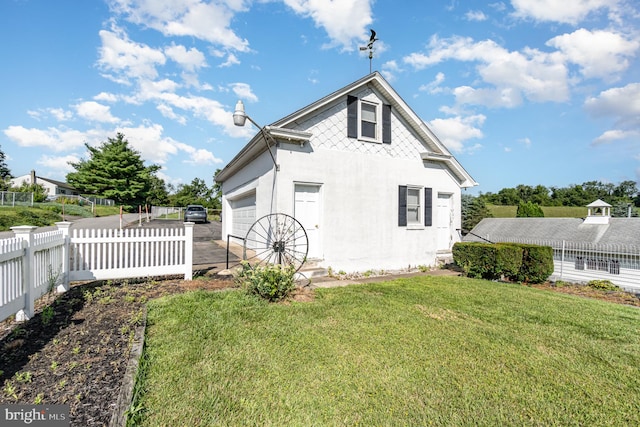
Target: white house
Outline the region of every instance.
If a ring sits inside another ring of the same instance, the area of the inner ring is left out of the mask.
[[[49,197],[57,195],[77,195],[79,194],[75,188],[66,183],[47,178],[36,176],[36,173],[33,169],[29,174],[16,177],[11,179],[10,183],[12,187],[19,187],[24,184],[31,185],[35,183],[42,186]]]
[[[255,221],[268,214],[283,213],[293,216],[303,225],[308,237],[308,259],[313,259],[318,266],[347,271],[365,271],[371,269],[397,269],[420,265],[436,265],[439,258],[449,257],[453,243],[460,240],[461,208],[461,189],[478,185],[426,125],[377,71],[275,122],[256,134],[215,178],[222,186],[222,237],[226,240],[227,235],[244,236]]]

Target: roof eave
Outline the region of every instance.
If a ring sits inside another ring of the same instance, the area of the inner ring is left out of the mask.
[[[302,145],[310,140],[312,133],[270,126],[267,126],[263,129],[274,139],[270,141],[268,137],[266,144],[262,131],[258,131],[254,136],[226,166],[214,177],[215,181],[221,183],[266,151],[267,147],[272,147],[278,140],[298,143]]]

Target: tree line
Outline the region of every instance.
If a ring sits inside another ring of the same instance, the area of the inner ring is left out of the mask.
[[[505,188],[495,193],[481,193],[477,196],[462,194],[462,226],[463,232],[468,232],[484,218],[489,218],[493,216],[486,205],[517,206],[516,217],[545,217],[541,206],[553,206],[584,207],[599,199],[612,206],[611,214],[615,217],[627,217],[630,211],[632,216],[638,216],[638,207],[640,207],[640,195],[639,195],[636,181],[626,180],[618,184],[604,183],[600,181],[590,181],[579,184],[573,184],[567,187],[554,187],[519,185],[514,188]]]
[[[636,207],[640,206],[640,200],[636,181],[626,180],[616,185],[611,183],[604,183],[600,181],[590,181],[579,184],[573,184],[567,187],[547,187],[540,185],[534,187],[526,185],[519,185],[514,188],[504,188],[496,193],[480,193],[479,198],[489,204],[498,205],[517,205],[528,202],[542,206],[584,206],[598,199],[602,200],[614,206],[621,203],[627,204],[632,202]]]
[[[66,182],[72,186],[81,194],[101,197],[114,200],[116,204],[124,206],[128,211],[137,211],[138,206],[148,205],[165,206],[185,206],[189,204],[200,204],[211,209],[221,209],[221,189],[214,180],[210,188],[203,178],[194,178],[191,183],[175,186],[166,183],[157,174],[161,167],[155,164],[145,165],[139,152],[132,148],[123,133],[117,133],[115,138],[111,138],[95,147],[85,144],[90,156],[77,162],[69,162],[74,171],[66,175]],[[13,177],[7,165],[5,153],[0,148],[0,191],[32,192],[36,201],[44,201],[47,195],[43,187],[36,183],[28,184],[24,183],[19,187],[10,187],[10,181]],[[218,170],[212,175],[213,179]]]

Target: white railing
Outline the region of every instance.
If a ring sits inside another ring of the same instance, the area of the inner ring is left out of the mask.
[[[640,246],[608,244],[607,245],[564,241],[555,241],[524,239],[513,239],[513,242],[553,247],[554,269],[552,279],[580,283],[585,283],[592,280],[608,280],[623,289],[636,293],[640,293]]]
[[[12,227],[16,237],[0,240],[0,321],[16,313],[16,319],[20,321],[33,317],[35,301],[49,291],[63,292],[69,289],[69,283],[76,281],[117,279],[180,274],[187,280],[192,280],[193,246],[193,223],[185,223],[184,228],[170,229],[158,229],[150,228],[136,229],[74,230],[70,236],[70,222],[58,222],[58,230],[34,234],[36,227],[28,226]]]

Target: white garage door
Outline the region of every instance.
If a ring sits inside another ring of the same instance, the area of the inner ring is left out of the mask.
[[[256,219],[256,198],[255,193],[251,194],[251,195],[231,201],[232,217],[232,234],[236,236],[245,237],[249,229]]]

